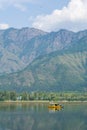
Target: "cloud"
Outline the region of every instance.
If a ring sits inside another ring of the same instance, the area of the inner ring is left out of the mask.
[[[21,11],[25,11],[26,9],[26,8],[25,4],[31,2],[35,0],[0,0],[0,9],[1,9],[5,8],[9,6],[13,6],[21,10]]]
[[[9,28],[9,26],[10,25],[6,24],[2,23],[4,24],[0,24],[0,28],[1,30]]]
[[[0,3],[1,5],[9,3],[7,4],[13,4],[17,3],[15,4],[19,3],[22,4],[20,3],[25,3],[33,1],[34,0],[8,0],[10,1],[6,0],[0,0]]]
[[[64,6],[61,10],[57,9],[55,10],[50,14],[44,15],[40,15],[35,18],[32,25],[33,27],[41,29],[45,31],[56,31],[62,28],[71,30],[76,31],[83,30],[81,29],[86,29],[87,27],[87,0],[71,0],[65,8]]]
[[[27,10],[26,6],[25,6],[21,4],[16,4],[13,6],[24,12],[25,11]]]

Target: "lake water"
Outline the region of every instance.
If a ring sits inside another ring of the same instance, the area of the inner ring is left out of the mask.
[[[48,108],[48,104],[27,103],[9,104],[4,103],[0,103],[0,130],[87,130],[87,103],[63,103],[64,109],[58,111],[54,110],[49,110]]]

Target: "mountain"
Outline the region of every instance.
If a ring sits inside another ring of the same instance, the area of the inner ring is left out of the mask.
[[[13,90],[13,89],[17,91],[87,91],[87,30],[81,31],[76,33],[69,31],[65,30],[61,30],[57,32],[45,33],[43,31],[43,34],[36,36],[25,42],[26,43],[26,47],[24,47],[23,52],[22,52],[20,57],[22,56],[30,58],[30,57],[32,53],[36,54],[32,58],[31,62],[29,61],[27,66],[22,70],[21,71],[9,74],[4,74],[0,76],[0,90]],[[10,55],[9,56],[8,54],[8,60]]]
[[[24,51],[24,48],[26,48],[26,44],[27,42],[29,43],[28,41],[37,36],[43,35],[46,34],[46,33],[40,30],[32,28],[24,28],[20,29],[11,28],[4,30],[0,30],[0,68],[3,68],[1,69],[0,70],[0,74],[7,73],[9,73],[17,71],[22,69],[30,62],[28,58],[26,62],[25,61],[27,53],[25,56],[23,55]]]
[[[28,65],[35,59],[40,56],[46,55],[47,54],[51,54],[49,53],[54,52],[60,50],[65,50],[69,48],[71,46],[75,44],[77,45],[76,43],[82,40],[82,41],[84,40],[86,41],[87,34],[87,30],[81,31],[77,33],[74,33],[74,32],[62,29],[60,31],[56,32],[52,32],[50,33],[44,32],[40,30],[33,28],[26,28],[28,27],[20,29],[10,28],[6,30],[0,30],[0,68],[3,68],[1,69],[0,70],[0,74],[16,72],[23,69]]]

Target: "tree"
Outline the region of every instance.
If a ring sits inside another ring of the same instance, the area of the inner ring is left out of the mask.
[[[23,92],[22,95],[22,100],[29,100],[29,96],[27,92]]]
[[[17,95],[15,91],[11,91],[13,92],[10,92],[10,100],[16,100],[17,99]]]

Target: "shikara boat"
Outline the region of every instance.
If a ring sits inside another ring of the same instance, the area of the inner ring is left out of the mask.
[[[64,107],[60,104],[52,103],[53,104],[49,104],[48,108],[50,109],[54,109],[59,110],[63,108]]]

